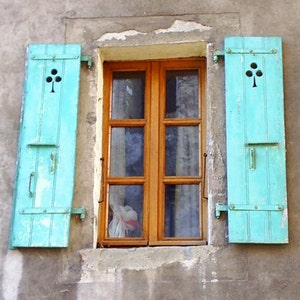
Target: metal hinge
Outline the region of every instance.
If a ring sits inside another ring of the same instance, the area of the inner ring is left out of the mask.
[[[30,58],[33,60],[50,60],[54,61],[58,60],[77,59],[80,57],[78,55],[64,54],[57,54],[55,55],[32,55]],[[81,62],[86,62],[87,64],[87,68],[89,68],[89,70],[92,66],[92,56],[88,55],[82,55],[80,59],[81,59]]]
[[[228,205],[218,204],[217,202],[216,207],[215,215],[217,219],[219,219],[221,215],[221,212],[227,212],[228,210]]]
[[[86,211],[85,207],[76,208],[72,208],[56,207],[44,207],[46,208],[40,207],[36,207],[32,208],[22,208],[19,210],[19,214],[24,215],[39,215],[58,214],[78,214],[80,218],[81,221],[84,221],[86,217]]]
[[[215,53],[214,54],[213,59],[216,64],[219,60],[220,56],[224,56],[225,54],[223,50],[217,50],[213,52]]]
[[[279,204],[271,205],[248,204],[232,204],[228,205],[216,204],[216,213],[215,211],[216,218],[220,218],[221,212],[232,211],[283,211],[284,209],[284,205]]]
[[[86,217],[86,211],[85,207],[80,207],[82,208],[71,208],[71,213],[72,215],[77,214],[79,215],[81,221],[84,221]]]
[[[213,59],[216,64],[218,62],[220,57],[225,55],[225,53],[228,54],[241,54],[246,55],[246,54],[250,55],[263,54],[275,54],[278,52],[277,49],[273,49],[273,48],[269,50],[261,49],[255,49],[257,50],[249,49],[234,49],[228,48],[225,50],[215,50],[214,53]]]
[[[272,48],[272,49],[269,50],[265,49],[258,49],[254,50],[249,48],[247,49],[234,49],[228,48],[224,51],[226,51],[226,54],[247,54],[251,55],[262,54],[276,54],[278,52],[277,50]]]
[[[86,62],[87,64],[87,68],[89,68],[89,70],[92,66],[92,56],[88,55],[82,55],[81,58],[81,62]]]

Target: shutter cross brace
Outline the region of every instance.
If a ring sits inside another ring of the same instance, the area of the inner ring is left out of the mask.
[[[32,55],[30,58],[33,60],[50,60],[54,61],[59,60],[66,60],[70,59],[70,60],[79,58],[79,56],[78,55],[64,54],[59,54],[55,55]],[[92,56],[88,55],[81,55],[81,59],[80,57],[81,62],[86,62],[89,69],[92,67]]]
[[[243,204],[229,204],[231,205],[216,204],[216,210],[215,214],[216,218],[220,219],[221,212],[225,212],[229,210],[232,211],[282,211],[284,210],[284,206],[280,204],[274,205],[267,205]]]
[[[59,207],[45,208],[41,207],[27,208],[22,208],[18,211],[20,215],[24,215],[31,214],[29,215],[49,214],[69,214],[71,213],[72,215],[77,214],[79,215],[81,221],[84,221],[86,217],[86,209],[83,205],[83,207],[77,208],[64,208]]]
[[[213,59],[215,63],[218,63],[220,57],[225,55],[225,51],[227,55],[228,54],[248,54],[252,55],[261,54],[277,54],[278,50],[273,48],[269,50],[261,49],[262,50],[256,49],[257,50],[249,49],[234,49],[228,48],[225,50],[215,50],[214,52]]]

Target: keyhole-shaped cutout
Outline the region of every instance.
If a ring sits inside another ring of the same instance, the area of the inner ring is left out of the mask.
[[[46,78],[46,82],[49,83],[51,83],[51,89],[50,93],[55,93],[54,86],[54,82],[59,83],[62,79],[61,77],[57,75],[58,71],[56,69],[52,69],[51,71],[51,75],[53,76],[49,76]]]
[[[250,65],[251,69],[246,71],[246,76],[249,77],[253,77],[253,83],[252,87],[257,87],[256,80],[256,76],[259,77],[263,76],[263,74],[261,70],[256,68],[258,68],[258,67],[256,63],[254,62],[253,61]]]

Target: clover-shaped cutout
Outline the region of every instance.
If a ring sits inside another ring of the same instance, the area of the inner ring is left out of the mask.
[[[55,93],[54,86],[54,82],[59,83],[62,79],[61,77],[57,75],[58,71],[56,69],[52,69],[51,71],[51,75],[53,76],[49,76],[46,78],[46,82],[49,83],[53,84],[52,85],[50,93]]]
[[[251,87],[257,87],[256,82],[256,76],[259,77],[263,76],[263,72],[259,69],[257,69],[258,67],[256,63],[254,62],[250,64],[251,69],[246,71],[246,76],[249,77],[253,77],[253,86]]]

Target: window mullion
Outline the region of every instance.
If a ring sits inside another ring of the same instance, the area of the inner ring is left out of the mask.
[[[150,127],[149,158],[148,156],[149,172],[149,189],[148,193],[149,205],[149,221],[148,225],[149,231],[149,245],[153,242],[157,241],[158,217],[158,200],[159,194],[158,177],[159,163],[158,154],[160,150],[159,147],[160,144],[159,139],[159,120],[160,116],[159,89],[160,89],[159,82],[159,62],[151,62],[151,83],[150,92],[151,94],[149,123]]]

